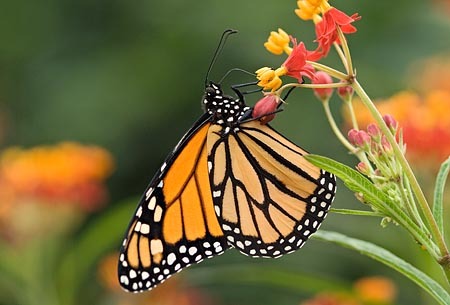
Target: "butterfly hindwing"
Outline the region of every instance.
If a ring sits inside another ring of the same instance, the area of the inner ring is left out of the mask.
[[[211,82],[206,86],[203,101],[205,113],[184,136],[166,160],[146,190],[131,221],[122,246],[119,262],[119,281],[126,290],[135,292],[151,289],[175,273],[190,265],[224,252],[227,248],[235,247],[242,253],[255,257],[278,257],[296,250],[319,228],[334,198],[336,187],[335,177],[311,164],[304,157],[306,152],[285,138],[268,125],[264,125],[251,117],[253,109],[245,105],[242,94],[237,91],[238,99],[224,94],[219,85]]]
[[[208,161],[210,165],[210,179],[214,203],[221,226],[229,244],[234,246],[244,254],[256,257],[278,257],[286,253],[292,252],[301,247],[312,233],[316,231],[325,217],[334,196],[336,183],[334,176],[316,167],[304,159],[305,151],[282,136],[269,126],[261,124],[257,121],[251,121],[240,125],[225,135],[221,125],[212,125],[208,134]]]
[[[207,132],[210,124],[208,115],[204,115],[185,135],[165,162],[148,187],[140,202],[128,229],[121,251],[119,262],[119,281],[126,290],[133,291],[149,290],[183,268],[209,257],[220,254],[228,247],[214,211],[208,175],[206,142]]]

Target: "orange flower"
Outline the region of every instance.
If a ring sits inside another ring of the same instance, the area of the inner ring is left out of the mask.
[[[373,304],[389,304],[394,302],[397,293],[396,288],[392,281],[386,278],[374,276],[375,277],[366,277],[360,279],[354,283],[354,289],[356,293],[362,301]]]
[[[67,203],[78,206],[84,210],[91,210],[95,209],[104,202],[106,194],[103,182],[111,173],[113,164],[111,155],[103,149],[93,146],[84,146],[74,143],[62,143],[55,146],[41,146],[29,149],[15,148],[9,148],[0,155],[0,195],[7,196],[11,199],[30,198],[49,203]]]
[[[433,164],[438,164],[450,155],[450,117],[447,110],[450,109],[450,92],[437,90],[434,90],[422,97],[413,92],[403,91],[387,99],[378,102],[377,107],[382,114],[391,114],[398,122],[399,126],[403,131],[403,139],[407,146],[407,152],[413,160],[429,161]],[[358,123],[361,128],[365,128],[369,123],[374,122],[370,114],[360,102],[355,101],[354,105],[357,116]],[[349,126],[351,121],[350,116],[344,107],[346,119]]]

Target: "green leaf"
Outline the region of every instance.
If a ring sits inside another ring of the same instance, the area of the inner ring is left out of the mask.
[[[384,217],[384,215],[380,213],[369,211],[360,210],[346,209],[340,209],[332,208],[328,211],[330,212],[338,214],[349,215],[365,216],[378,217]]]
[[[437,247],[432,242],[424,231],[403,211],[399,205],[383,192],[376,188],[370,180],[357,171],[343,164],[331,159],[322,156],[314,155],[306,155],[303,157],[313,164],[325,170],[334,174],[341,179],[350,190],[361,195],[362,195],[363,200],[373,206],[375,210],[380,212],[391,218],[410,232],[418,242],[428,249],[428,250],[437,260],[439,256]]]
[[[349,249],[357,251],[373,259],[378,261],[399,272],[411,280],[426,291],[442,305],[450,305],[450,296],[446,290],[426,274],[387,250],[369,242],[349,237],[340,233],[320,230],[313,235],[313,238],[320,240],[334,243]]]
[[[96,269],[96,265],[101,257],[106,254],[112,249],[116,249],[118,251],[121,243],[120,239],[124,236],[127,224],[138,202],[137,198],[116,204],[113,208],[106,211],[102,216],[95,219],[81,234],[78,240],[74,241],[68,250],[60,265],[58,276],[60,285],[59,289],[62,300],[61,303],[71,305],[78,303],[77,297],[80,293],[82,285],[90,285],[92,272]]]
[[[443,215],[443,195],[447,178],[450,170],[450,157],[442,163],[438,174],[436,178],[434,193],[434,200],[432,209],[433,215],[435,219],[439,229],[442,235],[444,234]]]

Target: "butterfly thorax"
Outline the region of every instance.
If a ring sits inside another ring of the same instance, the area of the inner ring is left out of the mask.
[[[205,111],[211,115],[211,119],[214,124],[221,125],[225,134],[229,133],[231,131],[236,133],[239,129],[239,124],[244,120],[251,116],[252,110],[250,107],[246,106],[244,101],[228,95],[224,95],[219,85],[211,82],[206,88],[203,100]]]

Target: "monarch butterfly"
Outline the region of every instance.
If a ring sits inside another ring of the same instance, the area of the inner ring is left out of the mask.
[[[335,176],[316,167],[304,159],[305,151],[288,140],[268,125],[263,125],[257,120],[251,119],[253,109],[246,105],[242,93],[236,98],[224,94],[219,84],[208,82],[206,86],[203,101],[205,112],[182,138],[167,158],[148,186],[129,225],[121,250],[118,269],[120,283],[124,289],[134,292],[149,290],[184,268],[208,258],[221,254],[227,249],[234,247],[244,254],[254,257],[271,257],[276,258],[301,248],[305,242],[319,227],[326,215],[336,191]]]

